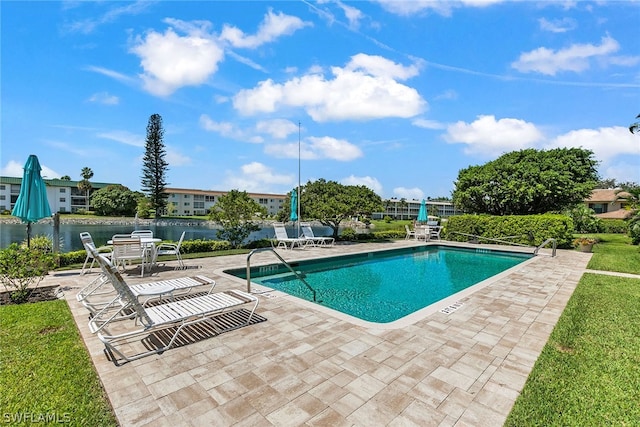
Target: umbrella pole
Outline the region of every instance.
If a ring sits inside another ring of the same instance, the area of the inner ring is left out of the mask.
[[[30,248],[30,244],[31,226],[31,222],[28,222],[27,225],[27,244],[28,248]]]

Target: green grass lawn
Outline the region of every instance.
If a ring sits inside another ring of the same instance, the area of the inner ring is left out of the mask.
[[[635,274],[640,274],[640,247],[631,245],[631,240],[627,235],[613,234],[596,234],[595,237],[600,241],[592,247],[594,254],[588,265],[588,269],[621,272]]]
[[[46,425],[61,423],[74,426],[116,426],[117,422],[78,331],[66,301],[58,300],[29,304],[0,306],[0,409],[1,415],[0,422],[16,426],[37,424]]]
[[[638,426],[640,421],[640,279],[631,279],[593,274],[584,274],[535,365],[505,424],[507,426]]]

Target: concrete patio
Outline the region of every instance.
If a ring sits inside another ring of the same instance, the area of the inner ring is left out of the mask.
[[[121,426],[304,426],[502,426],[551,332],[586,267],[592,254],[560,250],[557,257],[549,257],[548,251],[463,293],[434,305],[392,325],[378,325],[352,319],[275,291],[269,293],[258,287],[260,302],[256,313],[268,320],[118,366],[108,360],[101,342],[87,330],[88,312],[75,298],[77,291],[97,275],[97,271],[81,276],[78,271],[51,273],[42,284],[60,284]],[[246,254],[184,261],[190,268],[184,272],[163,269],[160,273],[140,279],[138,269],[123,277],[131,284],[197,274],[208,276],[217,280],[216,291],[246,288],[246,282],[223,275],[222,269],[246,266]],[[286,261],[424,244],[413,241],[398,241],[390,243],[368,243],[278,252]],[[251,265],[276,262],[272,253],[254,254]]]

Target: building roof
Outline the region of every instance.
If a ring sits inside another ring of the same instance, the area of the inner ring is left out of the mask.
[[[42,178],[46,186],[53,187],[77,187],[78,185],[79,181],[57,179],[52,179]],[[4,184],[17,185],[21,185],[22,181],[22,177],[10,177],[0,176],[0,183]],[[118,185],[120,184],[109,183],[105,183],[90,181],[91,185],[93,189],[100,189],[110,185]]]
[[[596,214],[595,216],[602,219],[626,219],[632,216],[634,212],[633,210],[625,209],[619,209],[617,210],[608,212],[600,214]]]
[[[630,195],[628,192],[623,191],[619,188],[615,189],[597,189],[593,190],[591,196],[585,201],[594,203],[601,202],[611,202],[617,199],[624,199]]]

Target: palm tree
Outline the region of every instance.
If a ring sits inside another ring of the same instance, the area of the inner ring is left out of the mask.
[[[636,133],[636,132],[640,133],[640,122],[636,122],[629,126],[629,131],[632,133]],[[639,113],[636,117],[636,119],[638,119],[640,118],[640,114]]]
[[[89,193],[93,187],[89,181],[94,175],[92,169],[88,167],[84,167],[81,171],[82,180],[78,182],[77,186],[80,191],[84,191],[85,193],[86,211],[89,212]]]

